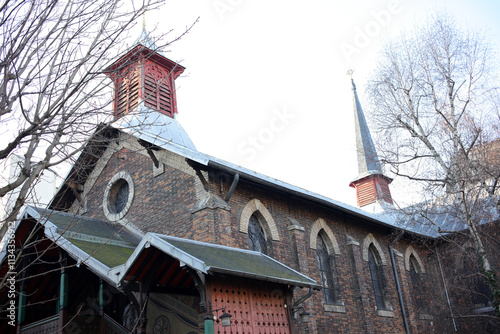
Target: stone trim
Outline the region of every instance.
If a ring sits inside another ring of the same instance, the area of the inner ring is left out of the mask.
[[[337,241],[334,234],[326,223],[324,219],[320,218],[316,220],[311,229],[310,238],[310,248],[316,250],[317,244],[317,237],[321,230],[324,230],[329,239],[331,243],[331,247],[333,248],[333,252],[336,256],[340,254],[340,249]]]
[[[351,236],[347,234],[346,233],[347,240],[346,245],[349,245],[360,246],[360,244],[356,239]]]
[[[343,304],[336,305],[334,304],[323,304],[323,310],[326,312],[344,313],[346,312],[345,307]]]
[[[305,232],[305,228],[301,225],[300,224],[296,219],[288,217],[289,223],[288,230],[291,231],[296,231]]]
[[[477,308],[472,310],[473,314],[481,314],[485,313],[494,312],[495,310],[496,309],[492,306],[485,306],[487,307],[483,307]]]
[[[432,320],[434,319],[432,315],[428,314],[421,313],[420,315],[419,313],[419,319],[422,320]]]
[[[226,202],[216,195],[208,193],[207,193],[205,197],[196,202],[192,209],[191,208],[191,213],[195,213],[201,210],[208,209],[220,209],[225,210],[230,212],[231,208]]]
[[[394,312],[390,310],[385,310],[380,309],[376,310],[377,315],[383,317],[394,317]]]
[[[252,199],[246,204],[241,213],[240,218],[239,227],[240,225],[240,232],[248,234],[248,226],[250,218],[255,212],[258,212],[267,225],[269,231],[273,241],[279,241],[280,239],[277,226],[269,211],[267,209],[258,199]]]
[[[165,166],[164,164],[160,162],[158,167],[157,168],[153,162],[153,177],[156,177],[164,173],[165,171]]]
[[[132,178],[129,173],[125,172],[126,171],[121,171],[116,174],[112,177],[108,183],[104,192],[103,201],[103,205],[104,215],[111,221],[117,221],[123,218],[126,214],[130,208],[132,204],[135,192],[134,185]],[[114,213],[109,210],[109,205],[110,205],[109,201],[110,191],[113,185],[120,179],[124,179],[128,183],[129,187],[129,191],[128,198],[127,202],[123,210],[118,213]]]
[[[370,232],[365,238],[363,242],[362,251],[362,257],[364,261],[368,262],[368,255],[369,247],[372,243],[377,250],[379,254],[381,262],[381,265],[387,265],[387,260],[385,255],[380,245]]]
[[[406,250],[405,252],[404,259],[405,269],[408,271],[410,271],[410,257],[412,254],[415,258],[420,268],[419,268],[421,273],[426,273],[424,265],[415,249],[410,245]]]

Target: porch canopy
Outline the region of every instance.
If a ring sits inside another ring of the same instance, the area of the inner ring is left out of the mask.
[[[122,225],[57,211],[46,211],[28,206],[25,213],[25,218],[33,218],[43,225],[46,237],[64,250],[79,263],[86,265],[90,270],[116,287],[139,281],[147,275],[153,273],[159,285],[169,285],[176,289],[184,281],[179,275],[187,268],[201,274],[223,274],[301,287],[320,289],[320,285],[314,280],[298,272],[265,254],[258,252],[174,237],[156,233],[147,233],[141,238]],[[185,286],[192,285],[192,280],[185,278],[184,282]],[[0,261],[5,261],[3,252],[0,256]]]

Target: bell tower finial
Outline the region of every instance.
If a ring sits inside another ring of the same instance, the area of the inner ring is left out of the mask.
[[[353,72],[354,74],[354,69],[350,68],[347,72],[346,75],[349,75],[352,81]]]

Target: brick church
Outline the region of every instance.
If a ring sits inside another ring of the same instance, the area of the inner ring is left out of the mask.
[[[401,218],[393,207],[389,186],[391,179],[383,174],[353,81],[353,94],[359,174],[349,185],[355,189],[359,207],[353,207],[199,152],[176,118],[177,111],[175,81],[185,68],[161,54],[145,31],[133,47],[105,70],[114,84],[113,123],[97,129],[48,208],[28,207],[16,227],[15,244],[22,255],[16,263],[16,298],[11,299],[8,287],[0,292],[1,305],[15,304],[15,320],[7,308],[2,308],[0,329],[2,333],[156,333],[190,334],[205,333],[499,333],[491,301],[491,294],[471,260],[461,253],[471,242],[465,237],[452,242],[443,239],[435,227]],[[6,277],[11,271],[5,247],[1,255],[0,277]],[[440,227],[455,231],[465,230],[465,225],[443,218]],[[493,236],[499,236],[495,216],[481,227]],[[500,264],[498,254],[492,263],[497,269]]]

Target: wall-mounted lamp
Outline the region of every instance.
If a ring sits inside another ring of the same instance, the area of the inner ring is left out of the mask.
[[[231,326],[231,317],[233,316],[227,313],[226,314],[225,308],[218,308],[220,309],[212,310],[212,312],[216,312],[222,310],[223,313],[222,314],[219,318],[221,322],[222,327],[226,327]],[[215,322],[216,319],[217,321],[217,316],[215,315],[213,317]]]
[[[304,307],[299,307],[294,309],[294,321],[296,322],[305,324],[309,322],[310,315],[311,314],[307,312]],[[300,313],[298,312],[301,310],[302,310]]]
[[[303,309],[301,313],[298,314],[298,318],[300,323],[307,323],[309,322],[309,318],[310,314]]]

